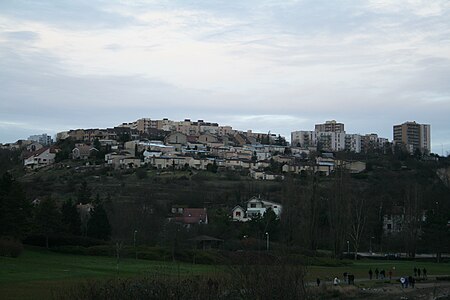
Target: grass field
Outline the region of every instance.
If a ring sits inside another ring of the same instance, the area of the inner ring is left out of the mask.
[[[180,263],[127,259],[121,259],[119,266],[119,271],[117,271],[116,259],[111,257],[84,256],[60,254],[41,249],[28,249],[18,258],[12,258],[0,257],[0,299],[49,299],[53,289],[71,285],[86,279],[95,278],[128,277],[146,275],[171,275],[190,276],[198,274],[213,273],[217,271],[213,266],[196,265]]]
[[[121,259],[118,272],[116,259],[111,257],[87,256],[60,254],[37,248],[27,248],[20,258],[12,258],[0,257],[0,299],[46,299],[50,298],[54,290],[75,284],[86,279],[96,279],[113,278],[117,276],[128,277],[147,275],[165,276],[170,275],[190,276],[204,274],[215,274],[223,272],[223,267],[217,266],[196,265],[183,263],[166,262],[142,260],[126,259]],[[344,267],[325,267],[311,266],[307,268],[307,280],[313,281],[317,276],[324,280],[330,280],[336,276],[342,278],[342,273],[347,272],[354,274],[357,279],[367,279],[369,269],[385,269],[387,274],[388,270],[395,266],[394,276],[412,275],[414,265],[421,268],[426,267],[429,275],[450,275],[450,264],[439,264],[428,262],[372,260],[363,260]]]

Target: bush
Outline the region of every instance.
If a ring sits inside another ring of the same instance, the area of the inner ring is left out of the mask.
[[[86,247],[78,246],[58,246],[60,247],[55,247],[50,249],[51,251],[60,253],[71,254],[83,255],[87,255],[87,249]]]
[[[450,276],[436,276],[436,280],[441,281],[450,281]]]
[[[137,178],[139,179],[143,179],[147,178],[147,172],[146,168],[138,168],[135,173]]]
[[[99,245],[105,245],[106,243],[105,241],[92,238],[88,237],[67,235],[61,236],[57,235],[49,236],[49,243],[52,247],[67,246],[80,246],[87,247]],[[45,247],[45,237],[41,235],[30,235],[24,240],[24,244],[36,246]]]
[[[15,258],[20,256],[20,255],[23,251],[23,247],[22,243],[18,240],[13,238],[7,237],[1,237],[0,240],[0,256],[12,257]]]
[[[198,276],[187,277],[163,276],[157,275],[145,278],[125,279],[113,279],[105,281],[87,281],[83,284],[73,287],[68,290],[62,290],[56,295],[58,299],[184,299],[258,299],[262,300],[269,299],[281,299],[285,300],[296,299],[306,299],[308,295],[304,282],[304,269],[300,267],[292,267],[277,260],[276,266],[256,265],[242,265],[230,267],[227,273],[220,277]]]

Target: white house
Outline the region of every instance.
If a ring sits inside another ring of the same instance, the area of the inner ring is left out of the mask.
[[[248,201],[247,201],[245,209],[239,205],[235,206],[232,210],[232,220],[237,221],[245,222],[250,220],[259,216],[263,216],[269,208],[272,210],[279,219],[282,212],[282,206],[280,203],[264,200],[259,196],[257,197],[253,197]]]
[[[253,179],[260,180],[270,180],[268,181],[275,180],[283,180],[284,178],[284,176],[265,172],[266,171],[254,170],[250,170],[250,175]]]
[[[34,152],[27,154],[24,158],[24,166],[29,169],[35,169],[47,166],[53,164],[55,159],[56,154],[56,150],[53,148],[42,148]]]
[[[239,205],[236,205],[232,210],[232,217],[233,221],[245,222],[250,220],[250,218],[247,218],[246,209],[245,209]]]

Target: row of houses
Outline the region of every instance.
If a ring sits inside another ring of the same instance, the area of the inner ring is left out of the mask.
[[[237,205],[230,210],[230,219],[237,222],[247,222],[256,218],[262,217],[270,210],[274,213],[276,218],[281,218],[282,208],[281,204],[263,199],[259,196],[254,196],[242,205]],[[169,221],[177,222],[183,224],[186,228],[195,225],[205,225],[209,223],[207,208],[191,208],[181,205],[173,205],[171,209],[171,213],[169,217]]]

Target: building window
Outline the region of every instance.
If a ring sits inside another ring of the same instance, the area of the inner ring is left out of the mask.
[[[387,229],[390,230],[392,229],[392,224],[387,224]]]
[[[252,208],[256,208],[256,204],[255,203],[251,203],[250,206]]]
[[[240,217],[241,216],[241,212],[239,211],[238,210],[235,214],[235,216]]]

